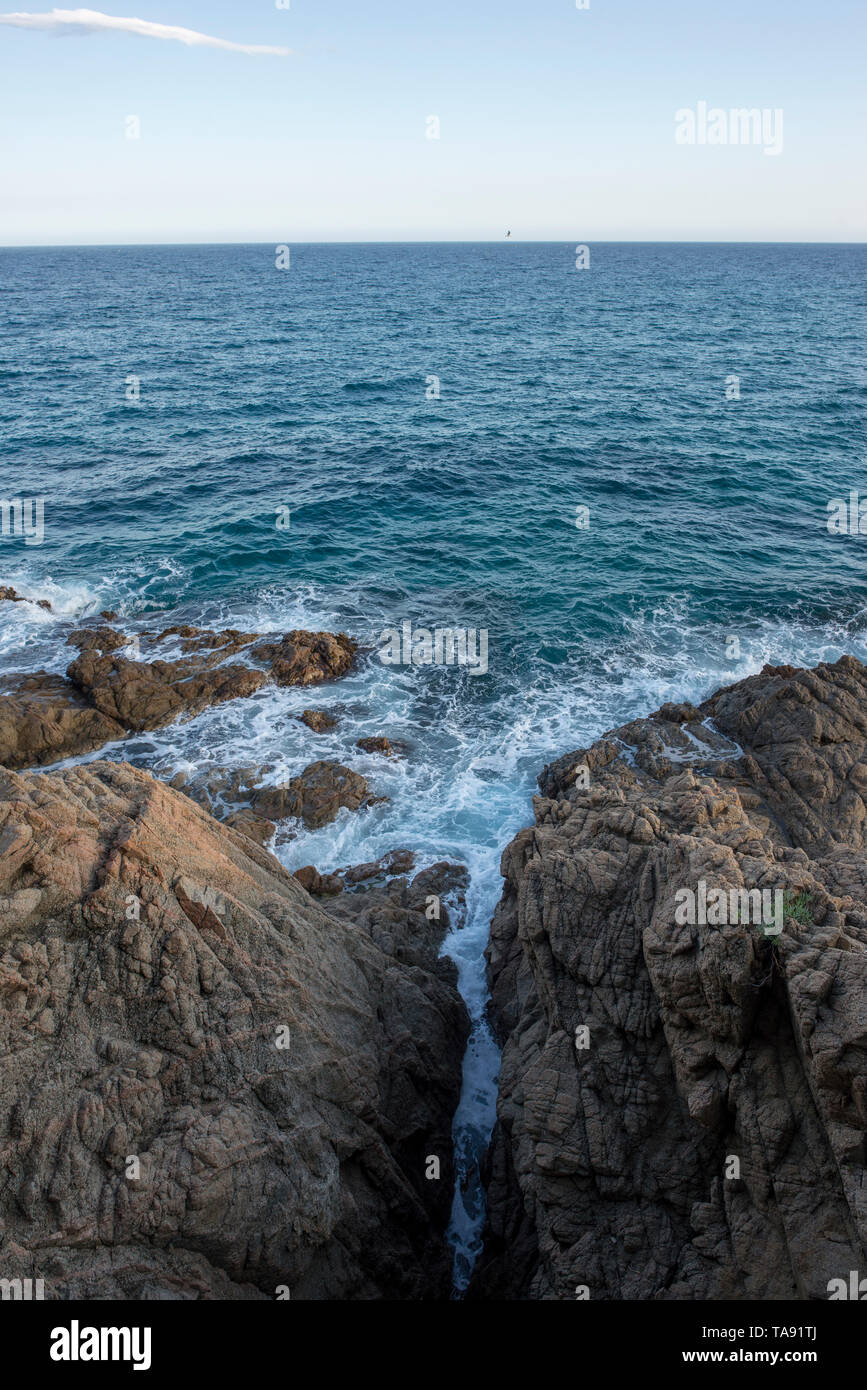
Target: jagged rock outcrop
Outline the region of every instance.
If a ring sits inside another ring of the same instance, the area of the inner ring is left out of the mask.
[[[215,632],[181,625],[131,639],[112,627],[103,625],[74,631],[67,641],[80,652],[63,677],[42,672],[4,677],[0,705],[0,765],[10,768],[44,765],[94,750],[133,732],[158,728],[180,718],[189,718],[215,703],[251,696],[266,683],[303,686],[339,678],[350,670],[358,645],[346,635],[295,630],[275,640],[231,629]],[[135,659],[122,653],[133,644]]]
[[[337,872],[343,876],[347,885],[369,884],[379,882],[391,877],[407,875],[415,868],[416,859],[412,851],[405,849],[397,849],[387,852],[375,861],[368,861],[347,867]],[[457,866],[448,866],[456,873],[466,873]]]
[[[305,709],[298,717],[299,721],[303,723],[312,731],[318,733],[325,733],[338,726],[338,719],[325,710]]]
[[[358,912],[358,894],[384,891],[389,902],[397,894],[403,906],[411,902],[415,911],[423,911],[430,919],[448,927],[450,923],[449,903],[461,918],[466,912],[466,895],[469,885],[469,873],[464,866],[440,861],[416,874],[410,882],[409,877],[415,865],[415,856],[410,850],[398,849],[387,852],[377,860],[350,866],[322,874],[312,864],[296,869],[293,874],[310,894],[317,897],[332,897],[345,891],[354,897],[349,913]],[[364,901],[373,901],[369,895]]]
[[[192,776],[182,771],[170,779],[170,785],[178,788],[219,819],[248,835],[262,845],[267,844],[283,821],[296,820],[311,829],[320,828],[334,820],[343,808],[353,811],[382,802],[385,798],[373,795],[363,775],[335,761],[320,760],[307,766],[296,776],[278,784],[262,786],[263,777],[274,769],[271,764],[243,767],[232,771],[222,767],[209,767]],[[281,840],[294,838],[294,829],[282,827]]]
[[[44,1278],[47,1298],[273,1298],[281,1285],[296,1299],[446,1298],[450,1289],[450,1260],[443,1240],[452,1195],[451,1131],[468,1023],[451,962],[437,957],[446,923],[427,921],[423,907],[432,872],[353,895],[327,914],[275,859],[167,785],[122,763],[99,762],[49,774],[0,773],[0,1260],[5,1278]],[[426,1177],[429,1155],[440,1159],[440,1177]]]
[[[3,676],[4,693],[0,697],[0,766],[17,767],[55,762],[94,749],[123,738],[125,731],[121,724],[98,711],[63,677],[44,672]]]
[[[375,861],[370,861],[322,874],[312,864],[294,870],[294,875],[312,896],[332,896],[343,892],[345,887],[351,890],[362,884],[365,889],[384,885],[394,878],[405,878],[415,866],[415,856],[410,850],[397,850],[388,852]],[[461,872],[458,866],[442,864],[433,866],[440,884],[445,880],[438,871]],[[419,874],[418,881],[423,881]]]
[[[372,754],[379,754],[391,758],[397,755],[396,749],[388,738],[381,736],[360,738],[355,745],[363,751]]]
[[[251,801],[253,814],[275,822],[288,818],[298,819],[309,829],[319,828],[333,821],[341,809],[357,810],[383,799],[373,797],[364,776],[334,761],[320,760],[308,766],[299,774],[280,785],[266,787],[256,792]]]
[[[15,589],[9,586],[0,585],[0,602],[6,601],[15,603],[30,602],[35,602],[37,606],[48,611],[52,611],[52,604],[47,600],[31,600],[17,593]]]
[[[699,708],[669,705],[550,765],[541,776],[533,827],[520,832],[503,854],[504,892],[493,922],[488,956],[494,1029],[504,1044],[497,1123],[488,1159],[488,1230],[472,1288],[473,1297],[516,1299],[827,1299],[829,1282],[867,1268],[867,671],[852,658],[808,671],[773,666],[715,695]],[[781,934],[734,889],[782,891]],[[696,912],[702,886],[736,911]]]
[[[328,873],[322,874],[312,865],[299,867],[293,871],[293,875],[302,885],[308,893],[315,897],[326,897],[335,895],[343,891],[343,881],[338,875]]]

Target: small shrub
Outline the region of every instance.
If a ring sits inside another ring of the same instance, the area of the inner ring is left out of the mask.
[[[812,925],[813,921],[812,907],[813,895],[805,890],[795,893],[792,889],[784,892],[784,916],[806,925]]]

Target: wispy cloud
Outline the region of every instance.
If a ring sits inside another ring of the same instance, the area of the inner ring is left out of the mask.
[[[70,10],[54,9],[48,13],[35,14],[23,13],[0,14],[0,24],[28,29],[41,30],[97,32],[102,31],[121,31],[148,38],[176,41],[191,46],[204,46],[254,55],[288,56],[291,50],[283,47],[237,43],[203,34],[183,27],[152,22],[139,19],[107,15],[97,11],[82,9]]]

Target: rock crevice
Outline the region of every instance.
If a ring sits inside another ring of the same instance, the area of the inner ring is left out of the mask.
[[[700,707],[668,705],[545,768],[535,803],[535,826],[520,832],[503,855],[504,892],[492,924],[488,954],[492,1021],[503,1047],[497,1124],[488,1158],[488,1229],[471,1291],[473,1297],[549,1299],[827,1299],[829,1281],[867,1267],[867,804],[867,670],[851,657],[808,671],[773,666],[715,695]],[[686,921],[684,889],[697,897],[716,888],[746,906],[744,891],[782,892],[783,920],[779,935],[740,907],[727,918]]]

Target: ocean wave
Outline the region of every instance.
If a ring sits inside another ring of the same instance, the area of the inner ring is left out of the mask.
[[[311,831],[298,824],[273,849],[289,870],[311,863],[323,872],[374,858],[394,848],[412,848],[421,867],[443,858],[465,864],[471,873],[467,918],[447,939],[443,948],[455,960],[473,1026],[454,1134],[459,1173],[450,1228],[458,1290],[465,1285],[479,1248],[484,1210],[478,1166],[494,1120],[498,1053],[485,1024],[486,989],[484,959],[489,923],[501,889],[499,861],[503,847],[531,817],[531,799],[543,764],[670,700],[701,700],[717,688],[760,670],[765,663],[813,664],[851,651],[867,660],[867,610],[853,611],[846,619],[819,621],[808,612],[777,617],[757,614],[741,620],[738,657],[731,659],[730,625],[697,621],[690,598],[682,593],[629,613],[618,637],[565,646],[565,659],[522,662],[518,643],[506,664],[490,673],[483,696],[466,670],[385,666],[371,653],[337,684],[309,689],[266,687],[251,698],[211,708],[189,722],[157,730],[89,758],[121,755],[167,779],[180,769],[266,767],[265,784],[285,781],[320,757],[354,766],[387,801],[363,812],[342,811],[331,825]],[[275,585],[205,604],[188,602],[162,619],[270,632],[296,627],[346,629],[367,641],[394,616],[383,601],[375,612],[351,586],[335,590],[312,583],[298,586]],[[407,746],[404,758],[393,761],[360,752],[357,739],[383,733]],[[313,734],[296,716],[309,707],[333,710],[339,723],[324,735]],[[93,609],[98,592],[67,593],[67,611]]]

